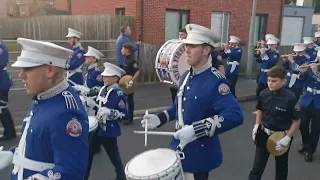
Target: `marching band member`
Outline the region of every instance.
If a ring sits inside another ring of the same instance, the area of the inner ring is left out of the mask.
[[[315,42],[317,46],[320,46],[320,31],[314,33],[316,40]]]
[[[221,55],[223,59],[228,58],[226,73],[226,77],[230,84],[230,89],[232,94],[236,97],[235,90],[236,84],[240,73],[240,69],[239,64],[242,57],[242,50],[238,45],[240,41],[240,40],[238,37],[234,36],[230,36],[230,40],[229,43],[231,43],[231,48],[229,48],[227,44],[224,44],[223,47],[223,52]]]
[[[303,42],[306,46],[306,50],[305,50],[307,55],[310,57],[310,61],[312,62],[312,61],[316,60],[317,55],[317,51],[315,49],[316,46],[314,42],[314,38],[310,37],[304,37],[303,40]]]
[[[85,58],[85,62],[87,66],[88,64],[88,72],[86,76],[85,86],[81,85],[74,85],[73,88],[85,95],[91,94],[93,95],[97,95],[99,91],[104,84],[103,79],[101,75],[101,71],[99,67],[97,62],[104,56],[100,51],[90,46],[88,46],[88,51],[85,55],[84,53]]]
[[[170,147],[174,150],[179,149],[183,149],[185,156],[182,162],[184,172],[193,173],[195,180],[208,180],[209,172],[222,164],[222,153],[218,135],[238,126],[243,123],[243,114],[239,104],[231,93],[228,86],[228,82],[224,75],[216,69],[212,67],[210,54],[214,45],[214,41],[219,41],[214,32],[202,26],[194,24],[187,24],[186,28],[188,35],[184,41],[185,47],[186,62],[191,66],[190,70],[186,72],[181,76],[181,80],[179,84],[179,91],[174,104],[168,109],[158,114],[149,114],[144,116],[141,122],[143,128],[147,126],[148,129],[153,129],[159,127],[172,120],[179,119],[176,126],[177,130],[175,134]],[[211,83],[203,83],[204,79]]]
[[[83,81],[82,70],[83,65],[85,61],[84,53],[85,54],[86,53],[83,47],[81,46],[80,39],[83,34],[80,32],[70,28],[68,28],[68,32],[69,31],[66,37],[68,42],[72,48],[73,52],[71,56],[69,57],[69,61],[67,64],[65,69],[67,70],[67,78],[68,80],[74,82],[72,83],[69,82],[69,84],[73,86],[74,85],[73,83],[80,85],[83,85]]]
[[[126,105],[126,98],[122,90],[117,83],[121,77],[125,74],[125,71],[119,67],[110,63],[104,63],[105,68],[102,74],[104,83],[105,86],[101,88],[97,98],[97,103],[103,107],[98,110],[97,116],[99,123],[98,132],[94,134],[90,141],[89,156],[89,163],[87,169],[85,180],[89,178],[91,168],[94,154],[96,152],[96,148],[99,148],[102,144],[105,149],[110,159],[116,170],[117,180],[126,180],[125,174],[117,144],[117,139],[121,134],[121,130],[118,121],[127,120],[128,116]]]
[[[257,97],[259,97],[261,91],[262,91],[268,87],[267,84],[267,73],[271,68],[277,64],[279,57],[279,53],[277,49],[276,49],[278,41],[279,40],[275,37],[270,37],[272,38],[268,38],[267,41],[268,49],[262,48],[258,51],[260,51],[260,56],[256,57],[256,62],[261,64],[260,65],[261,69],[260,70],[259,81],[258,86],[256,92]]]
[[[287,72],[283,66],[273,66],[267,74],[268,76],[268,88],[263,90],[258,98],[256,120],[252,133],[252,137],[256,145],[255,156],[252,170],[250,172],[248,180],[260,180],[267,164],[270,154],[266,146],[269,136],[275,132],[284,131],[287,135],[277,142],[276,151],[282,151],[286,146],[291,145],[293,135],[299,126],[300,120],[300,111],[295,107],[297,99],[294,94],[284,87],[286,82],[286,76]],[[289,150],[282,155],[275,157],[276,163],[276,171],[275,180],[286,180],[288,173],[288,164]]]
[[[292,54],[286,55],[283,56],[283,61],[284,65],[288,71],[287,78],[287,82],[286,86],[295,94],[297,100],[299,100],[299,98],[302,93],[303,89],[305,86],[305,81],[299,78],[300,69],[300,65],[304,64],[309,62],[310,58],[305,52],[306,47],[305,44],[297,43],[294,46],[293,50],[295,54],[294,58]]]
[[[320,134],[320,120],[319,122],[320,116],[320,67],[314,63],[309,66],[301,66],[300,68],[303,76],[306,81],[306,87],[304,92],[299,102],[301,108],[302,114],[301,121],[300,130],[302,137],[302,143],[298,150],[301,154],[305,152],[305,162],[313,162],[313,154],[315,153],[317,146]],[[317,48],[318,53],[317,54],[317,61],[316,63],[320,63],[320,48]],[[311,127],[309,126],[311,122]]]
[[[139,77],[140,72],[138,68],[138,64],[134,57],[131,54],[133,53],[133,49],[134,49],[133,45],[128,43],[124,43],[122,47],[122,53],[125,58],[123,69],[126,73],[128,75],[132,76],[132,78],[126,86],[128,88],[130,88],[133,84],[133,83],[137,81],[138,75]],[[132,94],[127,94],[128,110],[129,120],[123,122],[124,125],[128,125],[132,123],[133,123],[134,107],[134,93],[130,93]]]
[[[216,68],[219,71],[223,74],[225,74],[225,70],[224,65],[222,61],[222,56],[220,55],[220,51],[214,49],[216,48],[214,46],[213,49],[211,53],[212,61],[212,67]]]
[[[67,57],[72,54],[72,51],[51,43],[20,38],[16,40],[20,44],[21,50],[21,55],[12,66],[22,68],[19,77],[24,81],[27,94],[34,96],[32,107],[23,121],[22,136],[13,156],[13,160],[14,168],[12,172],[11,180],[21,180],[25,179],[38,180],[52,179],[71,180],[83,180],[88,162],[88,118],[79,96],[76,91],[72,88],[64,78],[64,71]]]
[[[11,88],[12,84],[9,74],[8,74],[6,66],[8,65],[9,59],[8,53],[8,49],[4,42],[0,39],[0,119],[2,124],[4,128],[4,132],[2,137],[0,137],[0,141],[9,140],[16,138],[16,133],[12,117],[10,112],[7,106],[8,100],[9,89]]]

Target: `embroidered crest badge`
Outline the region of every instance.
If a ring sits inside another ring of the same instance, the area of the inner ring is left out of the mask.
[[[67,134],[73,137],[79,137],[82,133],[82,127],[80,122],[75,118],[73,118],[73,119],[69,121],[66,128]]]
[[[78,53],[77,56],[78,59],[82,58],[82,54],[80,53]]]
[[[118,106],[123,109],[124,107],[125,109],[125,104],[123,100],[119,100],[121,101],[119,102]]]
[[[218,89],[218,90],[221,95],[225,95],[230,93],[230,89],[229,89],[228,85],[223,83],[223,84],[220,85]]]
[[[123,92],[121,91],[117,91],[118,96],[122,96],[123,94]]]

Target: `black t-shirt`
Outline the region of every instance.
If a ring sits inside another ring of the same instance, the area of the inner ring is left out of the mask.
[[[259,95],[258,102],[256,108],[257,109],[262,111],[262,122],[263,126],[271,130],[276,131],[282,131],[289,130],[291,126],[293,120],[299,120],[301,115],[300,112],[300,108],[299,104],[296,104],[296,98],[294,94],[289,90],[283,87],[276,91],[270,91],[268,88],[261,92],[260,97]]]
[[[138,64],[134,58],[133,56],[126,56],[125,58],[123,68],[125,72],[126,70],[126,74],[129,75],[134,76],[134,75],[138,70]]]
[[[220,52],[216,51],[214,51],[211,53],[212,59],[212,67],[216,68],[217,70],[218,68],[218,67],[222,65],[223,67],[224,65],[222,61],[222,57],[220,56]]]

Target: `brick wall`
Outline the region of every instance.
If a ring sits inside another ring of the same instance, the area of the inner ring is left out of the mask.
[[[160,44],[164,43],[165,35],[165,18],[166,8],[173,9],[190,10],[190,23],[193,23],[205,26],[209,28],[211,27],[211,12],[229,12],[230,16],[229,35],[234,35],[240,37],[243,42],[247,42],[249,33],[252,2],[251,0],[218,0],[212,1],[206,0],[206,2],[198,0],[197,1],[193,0],[146,0],[145,3],[144,26],[144,42]],[[268,14],[267,33],[278,35],[280,20],[282,12],[282,0],[258,0],[257,14]]]

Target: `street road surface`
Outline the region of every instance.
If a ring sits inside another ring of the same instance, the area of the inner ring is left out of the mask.
[[[255,102],[241,103],[245,116],[245,120],[242,126],[225,133],[220,136],[222,144],[224,162],[222,166],[210,173],[210,180],[245,180],[248,178],[248,174],[252,166],[254,155],[254,146],[251,137],[251,133],[255,117],[254,113]],[[128,126],[122,126],[122,135],[119,139],[119,145],[120,151],[124,165],[132,158],[136,155],[148,149],[168,147],[171,138],[167,136],[148,136],[148,147],[144,147],[144,135],[133,134],[133,130],[143,130],[140,125],[140,121],[136,119],[135,124]],[[304,162],[303,157],[297,151],[301,138],[298,131],[297,132],[290,151],[289,168],[289,175],[288,180],[319,180],[320,176],[320,149],[317,150],[313,163],[308,163]],[[115,174],[114,169],[105,151],[95,156],[91,173],[91,180],[111,180],[115,179]],[[262,180],[269,180],[274,179],[275,169],[274,159],[271,155]],[[12,166],[0,172],[0,180],[6,180],[10,179],[10,175],[12,168]],[[174,123],[170,123],[159,129],[159,131],[174,131]],[[7,149],[18,143],[18,139],[16,140],[2,144]]]

